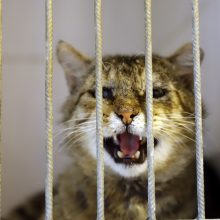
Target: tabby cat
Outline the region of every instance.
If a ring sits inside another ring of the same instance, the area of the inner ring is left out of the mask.
[[[103,73],[102,77],[103,89],[103,119],[105,178],[105,220],[147,220],[147,154],[145,120],[146,116],[145,63],[144,55],[132,56],[118,55],[103,57]],[[191,219],[197,216],[196,193],[195,158],[195,140],[193,80],[192,44],[187,44],[168,57],[153,55],[153,130],[155,150],[156,206],[156,219]],[[95,62],[79,52],[66,42],[60,41],[57,48],[58,59],[64,70],[70,93],[63,107],[63,122],[65,126],[63,130],[64,138],[63,144],[72,159],[71,165],[60,177],[57,184],[57,192],[54,198],[54,220],[89,220],[96,219],[96,123],[95,108],[96,104],[95,83]],[[213,204],[212,210],[207,206],[207,217],[219,217]],[[23,209],[19,209],[20,216],[25,213],[27,219],[36,219]],[[201,49],[201,62],[203,58],[203,53]],[[23,219],[13,217],[8,219]],[[39,209],[36,214],[40,215]],[[214,192],[220,195],[219,191]]]

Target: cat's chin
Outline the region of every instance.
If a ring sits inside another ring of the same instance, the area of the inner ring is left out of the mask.
[[[112,157],[108,152],[105,152],[105,165],[109,167],[112,172],[119,175],[120,176],[126,178],[134,178],[138,177],[142,175],[145,175],[147,171],[147,160],[146,160],[141,164],[136,164],[128,165],[121,163],[116,163]]]

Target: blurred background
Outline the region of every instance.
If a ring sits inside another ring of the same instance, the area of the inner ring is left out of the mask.
[[[44,188],[45,170],[45,109],[44,92],[45,60],[45,0],[8,0],[3,2],[3,136],[3,215],[31,195]],[[220,59],[220,30],[219,26],[220,16],[220,0],[200,0],[201,46],[205,52],[205,59],[202,65],[202,89],[204,100],[208,110],[208,117],[205,121],[205,147],[206,155],[212,157],[220,154],[220,85]],[[125,53],[130,54],[144,53],[144,0],[123,0],[103,0],[103,28],[104,32],[103,41],[105,54]],[[174,0],[153,0],[153,51],[162,55],[169,55],[184,43],[191,41],[191,0],[178,1]],[[54,0],[54,47],[59,39],[63,39],[90,56],[94,56],[94,1],[84,0]],[[60,108],[67,94],[67,88],[62,69],[54,58],[54,109],[55,125],[60,120]],[[59,150],[58,141],[55,141],[55,175],[61,172],[67,161],[65,154]]]

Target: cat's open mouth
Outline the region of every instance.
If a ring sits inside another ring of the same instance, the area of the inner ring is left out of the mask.
[[[123,163],[127,165],[137,164],[141,164],[142,163],[146,160],[147,156],[147,142],[145,137],[141,137],[127,132],[124,132],[113,137],[104,139],[104,146],[108,153],[109,153],[116,163]],[[156,146],[158,142],[154,137],[154,145]]]

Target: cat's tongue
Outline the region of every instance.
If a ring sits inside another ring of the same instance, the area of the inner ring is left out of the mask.
[[[140,136],[134,135],[126,132],[119,135],[119,140],[120,150],[125,156],[130,157],[134,156],[134,155],[138,150],[140,146],[139,137]]]

